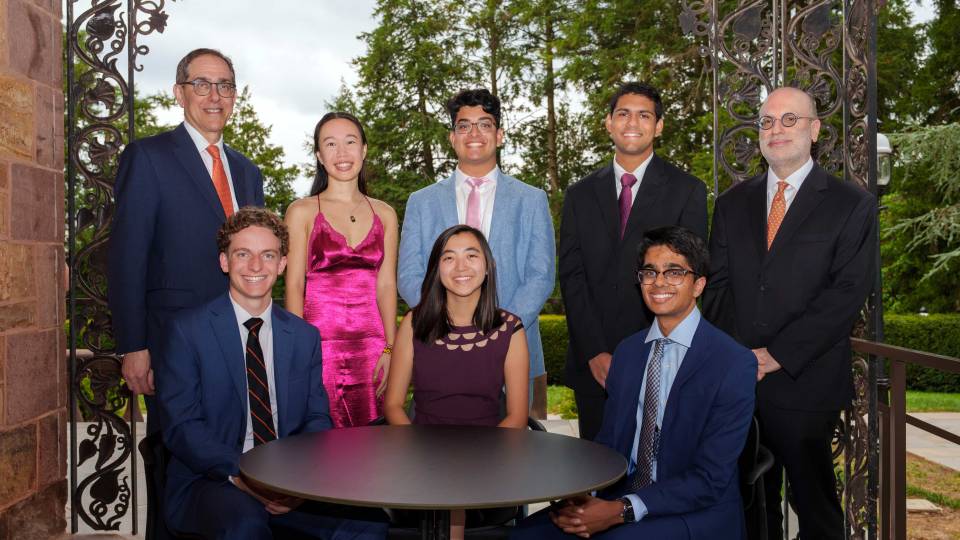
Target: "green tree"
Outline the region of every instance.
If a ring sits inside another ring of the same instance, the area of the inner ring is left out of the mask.
[[[911,22],[911,8],[913,3],[908,0],[888,0],[879,12],[877,39],[877,83],[879,132],[897,132],[919,119],[928,106],[916,97],[912,90],[918,79],[922,65],[921,60],[926,41],[923,26]]]
[[[960,116],[960,41],[957,37],[960,33],[960,8],[955,0],[937,0],[935,4],[937,9],[937,17],[928,23],[926,31],[930,53],[925,60],[918,79],[918,86],[912,90],[913,96],[927,106],[925,120],[929,124],[940,124],[957,120]]]

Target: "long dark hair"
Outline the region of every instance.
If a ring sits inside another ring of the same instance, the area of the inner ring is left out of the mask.
[[[329,112],[323,116],[317,124],[314,131],[313,140],[314,156],[316,156],[319,150],[319,137],[320,131],[323,125],[328,122],[335,119],[344,119],[350,121],[358,128],[360,135],[362,144],[366,146],[367,142],[364,129],[360,121],[352,114],[345,112]],[[316,173],[315,178],[310,190],[310,196],[316,195],[324,191],[328,186],[329,181],[327,172],[320,160],[316,157]],[[366,184],[366,166],[363,162],[358,177],[358,188],[361,193],[367,195]]]
[[[447,308],[447,291],[439,277],[440,257],[450,238],[458,234],[467,233],[472,234],[477,240],[486,261],[487,273],[481,287],[480,297],[473,315],[473,324],[480,332],[485,333],[502,324],[502,319],[498,304],[496,282],[496,264],[489,245],[481,231],[467,225],[457,225],[444,230],[434,243],[428,262],[426,273],[421,289],[421,296],[418,304],[413,310],[412,321],[415,338],[424,343],[430,344],[451,331]]]

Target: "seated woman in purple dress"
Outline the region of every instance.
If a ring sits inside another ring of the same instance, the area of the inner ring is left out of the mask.
[[[523,428],[527,425],[528,397],[528,352],[525,334],[520,317],[498,308],[496,294],[496,265],[486,239],[480,231],[465,225],[457,225],[443,232],[432,247],[418,305],[404,317],[397,334],[383,410],[390,425],[412,423],[403,408],[410,381],[414,387],[414,423],[493,426]],[[463,538],[465,516],[463,511],[451,513],[451,538]],[[501,392],[506,389],[506,417],[501,417]]]

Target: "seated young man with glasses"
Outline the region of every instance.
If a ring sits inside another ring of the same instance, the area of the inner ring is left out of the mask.
[[[752,419],[757,362],[752,353],[702,318],[695,302],[705,288],[709,257],[704,240],[683,227],[670,226],[647,231],[640,247],[638,279],[645,303],[655,316],[652,326],[623,340],[615,350],[606,387],[608,393],[601,430],[595,441],[621,453],[628,461],[627,476],[595,496],[584,495],[562,501],[520,523],[512,537],[521,539],[564,538],[569,534],[599,536],[605,539],[650,538],[737,539],[746,537],[736,466]]]

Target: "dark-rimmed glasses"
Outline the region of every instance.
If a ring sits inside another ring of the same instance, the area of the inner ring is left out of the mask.
[[[192,81],[179,82],[178,85],[189,85],[193,86],[194,93],[199,96],[204,96],[209,95],[213,86],[216,86],[218,95],[223,98],[230,98],[236,96],[236,84],[228,81],[214,83],[203,79],[196,79]]]
[[[680,268],[670,268],[660,271],[650,268],[641,268],[637,273],[637,278],[642,285],[651,285],[656,283],[658,276],[662,274],[666,283],[674,286],[682,284],[687,274],[691,274],[696,278],[699,274],[691,270]]]
[[[758,119],[757,124],[758,127],[763,130],[767,130],[772,129],[778,120],[784,128],[793,127],[801,119],[815,120],[817,117],[811,117],[799,116],[793,113],[789,112],[784,114],[778,119],[768,115],[762,116]]]

